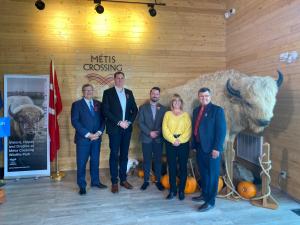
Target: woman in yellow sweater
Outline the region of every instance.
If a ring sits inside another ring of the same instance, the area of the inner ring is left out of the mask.
[[[178,194],[179,200],[185,200],[184,191],[186,183],[187,175],[187,164],[189,153],[189,142],[191,135],[191,121],[190,117],[188,113],[183,111],[183,100],[178,94],[174,94],[171,101],[171,111],[166,112],[163,121],[162,130],[163,136],[166,140],[166,147],[168,166],[169,173],[170,191],[166,199],[171,199],[175,197],[177,193],[176,179],[177,171],[177,162],[179,165],[179,178],[180,180],[178,190]]]

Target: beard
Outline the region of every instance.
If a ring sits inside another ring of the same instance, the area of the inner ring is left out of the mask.
[[[151,98],[150,100],[155,103],[159,101],[159,98]]]

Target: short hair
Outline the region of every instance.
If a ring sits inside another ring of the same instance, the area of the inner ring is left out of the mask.
[[[199,89],[198,94],[199,96],[200,93],[209,92],[211,95],[211,90],[210,89],[206,87],[203,87]]]
[[[160,92],[160,88],[158,87],[152,87],[150,91],[151,94],[152,90],[156,90]]]
[[[173,110],[173,102],[178,99],[181,103],[180,109],[183,110],[183,104],[184,104],[183,100],[179,94],[175,93],[172,97],[171,104],[171,110]]]
[[[82,90],[83,92],[85,88],[88,87],[92,87],[93,91],[94,89],[94,88],[92,84],[87,83],[82,86]]]
[[[125,74],[121,71],[118,71],[114,73],[114,77],[115,79],[117,75],[120,74],[125,78]]]

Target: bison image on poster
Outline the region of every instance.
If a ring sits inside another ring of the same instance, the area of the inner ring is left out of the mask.
[[[34,104],[30,97],[26,96],[11,96],[8,98],[9,106],[8,111],[11,118],[11,126],[12,132],[10,140],[26,140],[31,141],[34,139],[39,123],[44,116],[44,112],[42,108]]]
[[[8,158],[7,162],[8,172],[26,171],[33,170],[42,170],[47,169],[47,156],[48,152],[47,147],[47,113],[48,91],[45,82],[41,79],[12,78],[8,79],[7,88],[7,105],[6,109],[7,114],[10,118],[11,135],[7,141],[7,146]]]

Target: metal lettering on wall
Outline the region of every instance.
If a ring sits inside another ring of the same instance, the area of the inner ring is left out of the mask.
[[[111,86],[113,85],[113,74],[117,71],[122,71],[122,64],[119,64],[116,58],[116,56],[104,55],[91,55],[90,58],[90,62],[85,64],[83,64],[83,70],[89,72],[85,76],[89,81],[93,81],[97,82],[100,86],[102,86],[106,85]]]

